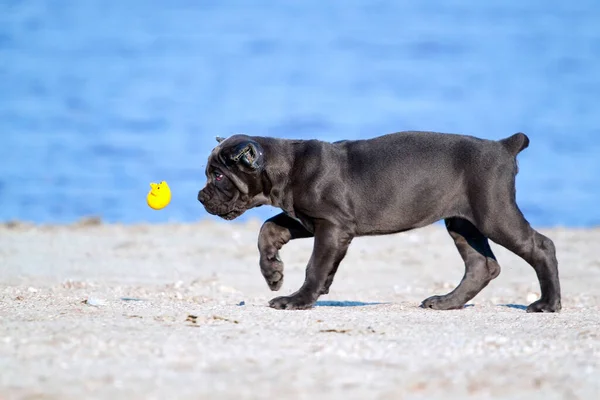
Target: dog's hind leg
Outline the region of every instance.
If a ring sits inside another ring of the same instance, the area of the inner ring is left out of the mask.
[[[451,292],[445,295],[429,297],[421,303],[421,307],[440,310],[459,309],[478,294],[493,279],[499,275],[500,267],[489,245],[488,240],[473,224],[463,218],[449,218],[445,220],[447,229],[455,244],[465,264],[465,273],[459,285]]]
[[[506,248],[522,258],[534,268],[541,288],[541,298],[527,307],[527,312],[557,312],[561,310],[561,294],[555,246],[552,240],[533,229],[516,205],[516,203],[506,205],[490,214],[493,218],[489,217],[478,224],[489,239]]]
[[[304,226],[284,213],[280,213],[264,222],[259,232],[258,247],[260,254],[260,264],[261,272],[271,290],[276,291],[280,289],[283,283],[283,273],[284,265],[279,255],[279,249],[291,240],[298,238],[308,238],[314,236]]]
[[[474,191],[471,196],[472,201],[475,205],[472,210],[474,215],[473,221],[480,231],[491,240],[511,251],[522,258],[534,268],[541,288],[541,298],[527,307],[527,312],[557,312],[561,310],[561,294],[555,245],[552,240],[533,229],[516,204],[515,177],[518,171],[516,160],[513,159],[507,168],[496,168],[496,179],[489,180],[484,184],[474,186]],[[500,141],[513,157],[529,145],[529,140],[525,134],[518,133]],[[498,184],[504,180],[507,184]],[[495,183],[490,186],[489,182]]]

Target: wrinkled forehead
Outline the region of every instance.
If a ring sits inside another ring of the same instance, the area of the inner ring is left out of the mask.
[[[208,159],[209,163],[215,162],[218,158],[219,154],[222,149],[222,147],[220,144],[215,147],[215,149],[214,147],[210,154]]]
[[[217,146],[213,148],[208,158],[206,166],[206,171],[207,175],[210,167],[218,166],[222,161],[220,154],[223,149],[231,143],[231,138],[226,138],[220,142]]]
[[[221,150],[221,146],[220,144],[214,148],[209,155],[205,170],[206,174],[208,174],[210,167],[214,165],[217,162],[219,153]]]
[[[216,166],[220,165],[223,161],[221,153],[224,149],[228,149],[236,145],[245,140],[245,137],[239,135],[235,135],[226,138],[221,141],[217,146],[213,148],[208,158],[208,161],[206,165],[206,171],[207,175],[211,166]]]

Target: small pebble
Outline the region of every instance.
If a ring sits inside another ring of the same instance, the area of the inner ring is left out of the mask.
[[[535,301],[539,298],[539,295],[536,293],[529,293],[526,298],[529,303],[531,303]]]
[[[96,307],[102,306],[106,304],[106,303],[104,300],[95,298],[94,297],[90,297],[84,301],[85,304]]]

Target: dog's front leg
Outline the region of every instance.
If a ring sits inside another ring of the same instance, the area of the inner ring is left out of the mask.
[[[283,212],[265,221],[260,230],[258,241],[258,247],[260,255],[260,264],[261,272],[271,290],[276,291],[280,289],[283,283],[283,272],[284,266],[283,262],[279,256],[279,249],[291,240],[299,238],[306,238],[314,236],[297,221],[293,219]]]
[[[322,221],[315,225],[315,236],[313,252],[310,260],[306,269],[305,281],[299,290],[291,295],[274,298],[269,303],[270,307],[278,309],[307,309],[312,307],[324,290],[329,279],[333,279],[333,275],[346,253],[353,236],[348,230],[331,223]]]

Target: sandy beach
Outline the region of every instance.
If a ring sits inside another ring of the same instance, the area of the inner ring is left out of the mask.
[[[422,299],[454,289],[465,269],[452,241],[440,225],[395,235],[355,239],[328,295],[322,297],[316,308],[306,311],[278,311],[266,307],[270,298],[295,291],[300,286],[313,243],[309,238],[292,242],[280,252],[286,265],[284,287],[277,293],[270,292],[260,273],[256,243],[260,222],[224,223],[210,221],[191,224],[140,225],[108,225],[92,220],[66,226],[44,226],[13,223],[0,226],[0,399],[432,399],[439,398],[516,399],[597,399],[600,389],[600,229],[539,229],[556,243],[563,294],[563,312],[556,314],[526,314],[524,307],[540,296],[535,271],[517,256],[492,243],[503,272],[464,309],[452,311],[425,310],[418,307]]]

